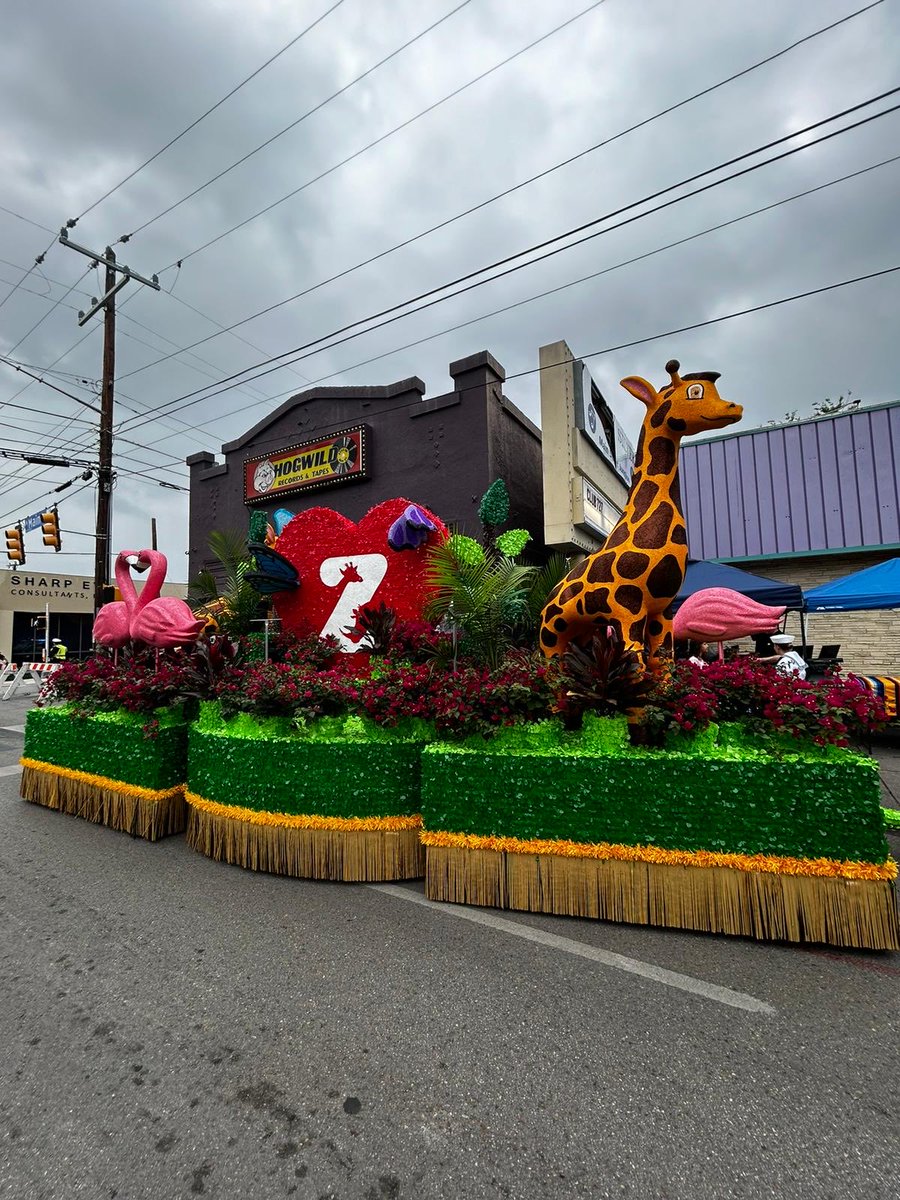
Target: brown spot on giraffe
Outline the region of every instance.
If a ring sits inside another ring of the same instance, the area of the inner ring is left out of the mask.
[[[639,440],[630,494],[624,513],[599,551],[576,566],[554,590],[542,615],[540,642],[547,656],[563,654],[571,641],[586,643],[598,628],[607,628],[624,637],[627,647],[655,657],[671,645],[671,606],[682,580],[687,558],[687,543],[678,482],[678,453],[681,437],[723,427],[741,418],[741,408],[720,398],[716,385],[717,373],[707,372],[681,378],[676,359],[666,365],[672,381],[661,395],[648,381],[633,376],[623,380],[621,384],[647,408]]]
[[[661,501],[635,530],[632,540],[634,546],[645,550],[658,550],[665,546],[674,513],[673,506],[667,501]]]
[[[608,583],[613,581],[612,566],[615,556],[612,552],[603,552],[592,558],[587,574],[587,584],[593,584]]]
[[[619,575],[628,579],[635,579],[644,574],[650,564],[649,555],[632,551],[624,551],[617,561],[617,570]]]
[[[649,442],[650,462],[647,472],[650,475],[670,475],[674,471],[677,455],[677,449],[674,443],[667,436],[656,436]]]
[[[613,596],[615,603],[632,614],[640,613],[644,600],[644,593],[640,587],[628,584],[617,587],[614,592]]]
[[[656,428],[663,424],[671,408],[671,403],[666,399],[656,410],[651,417],[650,423],[651,427]]]

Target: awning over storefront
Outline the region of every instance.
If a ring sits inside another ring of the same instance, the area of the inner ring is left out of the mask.
[[[819,612],[891,609],[900,607],[900,557],[896,557],[805,592],[807,610],[811,613]]]
[[[803,591],[797,585],[756,575],[722,563],[689,559],[683,584],[674,604],[675,609],[689,596],[701,590],[716,587],[727,588],[740,593],[758,602],[772,606],[783,606],[789,609],[802,609],[804,602]]]

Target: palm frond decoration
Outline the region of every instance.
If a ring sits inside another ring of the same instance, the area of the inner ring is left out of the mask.
[[[221,630],[235,638],[250,632],[260,606],[260,596],[246,580],[245,575],[254,567],[244,535],[232,530],[219,530],[210,532],[208,543],[210,551],[217,563],[217,570],[202,570],[189,585],[187,600],[196,613],[208,607],[215,610],[215,619]]]
[[[451,541],[430,547],[427,578],[431,593],[425,615],[432,621],[445,621],[459,633],[461,650],[468,656],[491,667],[497,666],[507,651],[515,642],[515,630],[527,617],[527,599],[536,568],[517,563],[505,556],[484,556],[479,560],[463,559],[455,551]]]

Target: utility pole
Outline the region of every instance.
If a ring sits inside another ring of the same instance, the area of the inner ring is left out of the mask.
[[[131,278],[159,292],[160,286],[156,274],[148,279],[119,264],[111,247],[107,247],[103,255],[70,241],[67,226],[60,230],[59,240],[61,244],[105,266],[105,294],[101,299],[92,298],[92,307],[86,312],[78,312],[78,324],[83,327],[102,307],[104,311],[103,369],[100,411],[98,466],[98,491],[95,542],[94,585],[94,612],[102,605],[104,589],[110,578],[113,472],[113,428],[115,361],[115,296]]]

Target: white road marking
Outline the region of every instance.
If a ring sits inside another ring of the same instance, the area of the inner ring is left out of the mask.
[[[26,725],[7,725],[5,726],[0,726],[0,729],[7,731],[21,733],[25,733]]]
[[[17,763],[5,766],[0,766],[0,776],[9,776],[20,773],[22,768],[18,763]]]
[[[433,902],[419,893],[395,885],[385,884],[371,884],[372,889],[397,898],[506,933],[557,950],[577,956],[736,1008],[775,1016],[776,1008],[749,995],[699,979],[583,943],[527,925],[499,917],[488,911],[471,908],[457,904]]]

